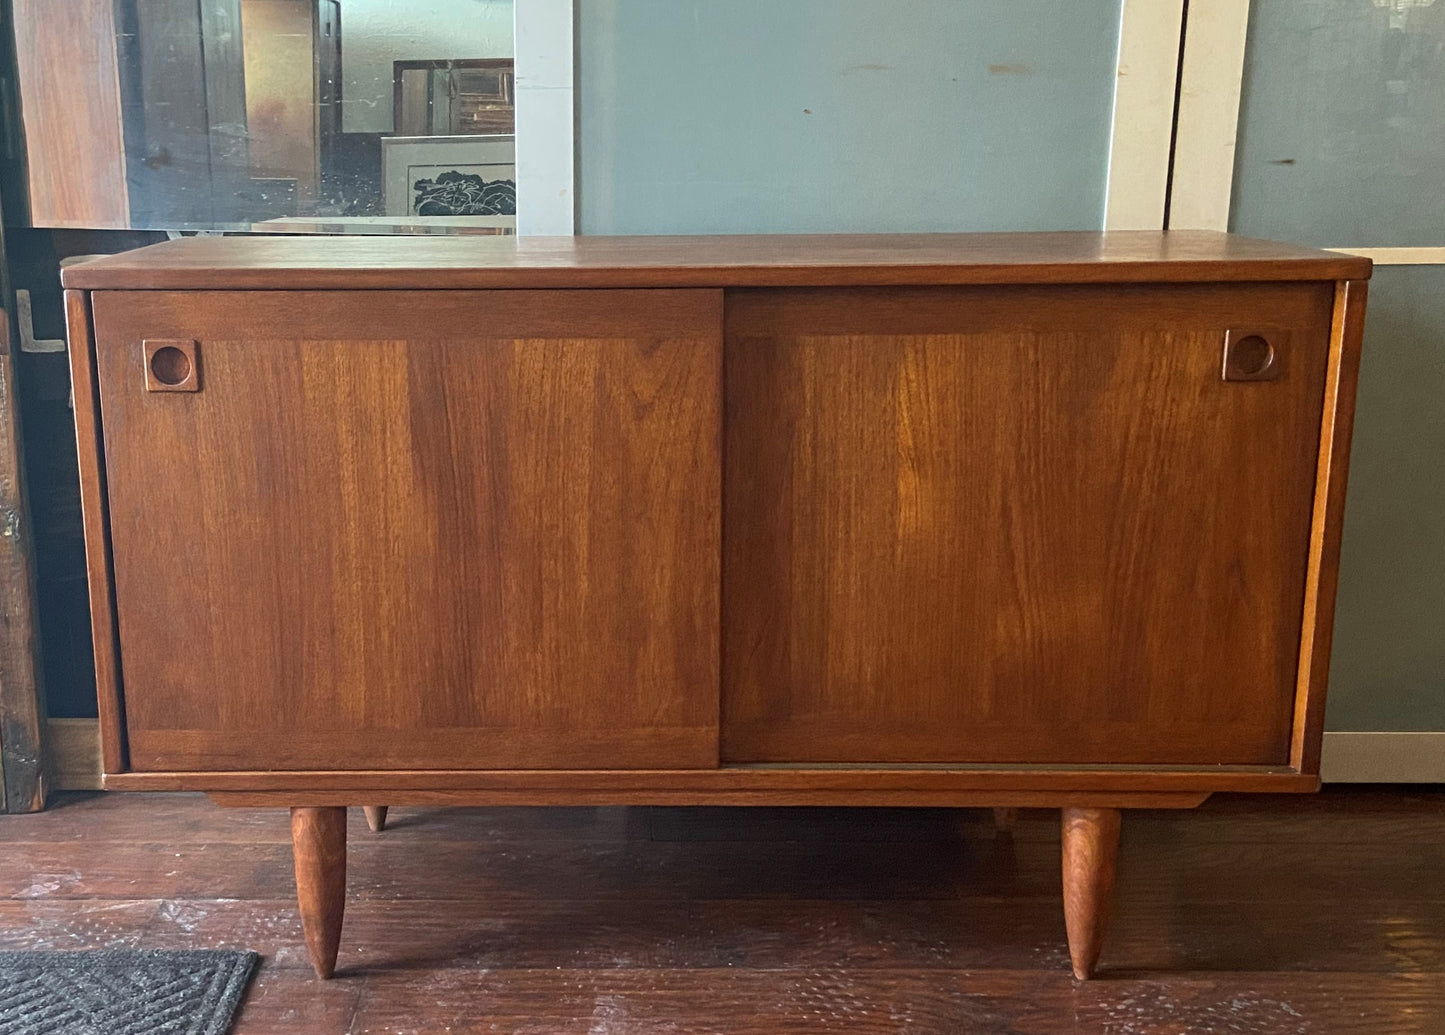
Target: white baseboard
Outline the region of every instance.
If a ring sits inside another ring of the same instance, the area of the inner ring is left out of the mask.
[[[1445,732],[1326,732],[1322,752],[1322,779],[1328,783],[1445,783]],[[93,719],[50,719],[47,725],[54,786],[61,790],[99,789],[101,769],[99,723]]]
[[[1338,783],[1354,782],[1371,783],[1445,783],[1445,732],[1402,732],[1325,732],[1322,749],[1321,776],[1325,782]]]

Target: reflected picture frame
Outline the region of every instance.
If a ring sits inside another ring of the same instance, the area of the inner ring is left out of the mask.
[[[496,228],[505,232],[516,228],[516,181],[515,138],[511,135],[467,135],[439,137],[394,137],[382,139],[384,197],[386,216],[425,219],[464,220],[467,226]]]

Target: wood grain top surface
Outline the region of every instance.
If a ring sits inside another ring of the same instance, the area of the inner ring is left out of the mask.
[[[183,238],[69,267],[62,273],[65,287],[87,289],[305,289],[532,288],[849,286],[1138,282],[1335,280],[1368,278],[1372,264],[1365,258],[1208,231],[1115,231],[1046,233],[643,237],[269,237]]]

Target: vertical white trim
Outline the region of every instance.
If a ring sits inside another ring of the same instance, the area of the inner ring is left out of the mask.
[[[516,137],[519,235],[571,235],[575,232],[574,63],[574,21],[573,0],[514,0]]]
[[[1250,0],[1206,0],[1190,5],[1185,36],[1170,208],[1170,228],[1228,230]]]
[[[1104,224],[1104,229],[1155,230],[1163,228],[1169,177],[1169,156],[1173,125],[1184,0],[1123,0]]]

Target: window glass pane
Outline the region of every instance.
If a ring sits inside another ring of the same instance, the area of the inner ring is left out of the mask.
[[[31,171],[30,200],[34,225],[179,229],[426,231],[510,232],[515,226],[512,0],[16,0],[17,62]],[[64,203],[105,198],[105,206]]]
[[[1350,471],[1327,718],[1332,728],[1355,730],[1445,730],[1445,476],[1445,266],[1377,267],[1371,286]]]
[[[1121,7],[1119,0],[1016,0],[1008,4],[928,0],[895,3],[861,0],[585,0],[577,5],[580,229],[589,233],[750,232],[1098,229],[1102,224]]]
[[[1445,245],[1445,0],[1254,0],[1251,7],[1233,199],[1232,228],[1239,232],[1337,247]]]

